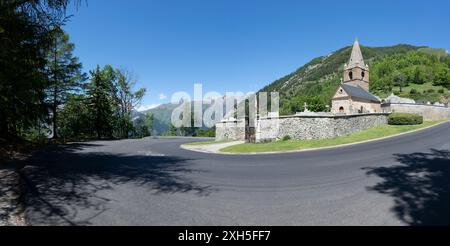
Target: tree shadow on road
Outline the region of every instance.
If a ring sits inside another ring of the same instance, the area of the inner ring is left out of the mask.
[[[27,210],[31,212],[33,223],[42,224],[90,225],[89,220],[99,215],[108,209],[107,203],[111,200],[101,195],[101,191],[113,190],[115,185],[130,185],[131,188],[136,187],[144,188],[154,194],[188,192],[192,192],[200,196],[207,196],[213,191],[212,187],[199,185],[187,177],[189,173],[202,171],[191,169],[187,164],[188,159],[164,156],[126,155],[90,152],[83,151],[84,149],[99,146],[85,143],[59,146],[36,153],[28,162],[22,173],[25,181]],[[78,214],[83,213],[80,217],[90,217],[79,222]],[[88,216],[84,214],[90,211]]]
[[[383,179],[381,182],[374,186],[369,188],[370,190],[389,195],[394,198],[395,204],[392,210],[400,220],[410,225],[418,226],[427,225],[450,225],[450,151],[433,149],[428,153],[396,154],[395,159],[402,164],[388,167],[368,168],[367,175],[375,175]]]

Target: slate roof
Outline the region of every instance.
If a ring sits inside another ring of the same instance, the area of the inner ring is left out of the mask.
[[[371,101],[372,102],[377,102],[377,103],[381,102],[378,98],[369,92],[365,90],[359,86],[354,86],[346,84],[341,84],[341,86],[350,97],[354,97]]]

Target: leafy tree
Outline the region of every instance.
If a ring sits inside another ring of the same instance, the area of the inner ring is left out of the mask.
[[[83,94],[73,94],[75,95],[70,95],[59,114],[58,120],[59,132],[60,136],[66,139],[86,139],[92,137],[92,128],[90,120],[90,113],[87,102],[88,104],[87,96]]]
[[[86,79],[84,74],[81,73],[82,66],[77,57],[73,56],[74,44],[69,42],[69,35],[64,32],[60,27],[55,27],[51,32],[52,45],[50,47],[47,54],[47,63],[46,68],[49,75],[49,85],[46,91],[46,101],[49,106],[52,113],[53,138],[58,138],[58,127],[57,122],[59,107],[65,103],[70,95],[81,90],[82,82]]]
[[[441,85],[442,86],[449,88],[450,88],[450,70],[449,68],[444,66],[441,66],[436,69],[436,76],[435,76],[433,84],[437,86]]]
[[[117,122],[116,129],[118,133],[118,137],[124,138],[128,137],[129,132],[131,132],[133,126],[131,120],[131,114],[133,109],[139,104],[146,92],[145,88],[142,88],[136,91],[132,90],[136,82],[132,74],[124,70],[115,70],[111,72],[115,75],[111,76],[114,86],[114,96],[116,104],[116,116],[118,120]]]
[[[402,92],[402,89],[407,86],[407,82],[405,74],[399,71],[395,71],[392,76],[392,80],[395,86],[398,86],[400,88],[400,92]]]
[[[290,100],[288,113],[291,114],[298,112],[303,112],[305,109],[305,103],[306,105],[308,110],[314,112],[322,112],[327,110],[325,100],[319,96],[298,96]],[[286,111],[286,109],[285,109],[281,111]]]
[[[410,82],[417,84],[424,84],[426,81],[427,80],[425,72],[423,67],[421,66],[416,66],[414,70],[414,79]]]

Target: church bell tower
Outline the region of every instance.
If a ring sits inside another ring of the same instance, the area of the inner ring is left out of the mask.
[[[364,63],[364,61],[358,40],[355,39],[350,59],[348,63],[344,65],[343,83],[348,84],[355,86],[359,86],[365,90],[369,92],[369,66]]]

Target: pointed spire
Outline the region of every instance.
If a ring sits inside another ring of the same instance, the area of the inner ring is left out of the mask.
[[[365,65],[364,61],[360,47],[358,40],[358,38],[355,38],[355,41],[353,46],[351,55],[350,59],[348,63],[348,68],[361,67],[365,67]]]

